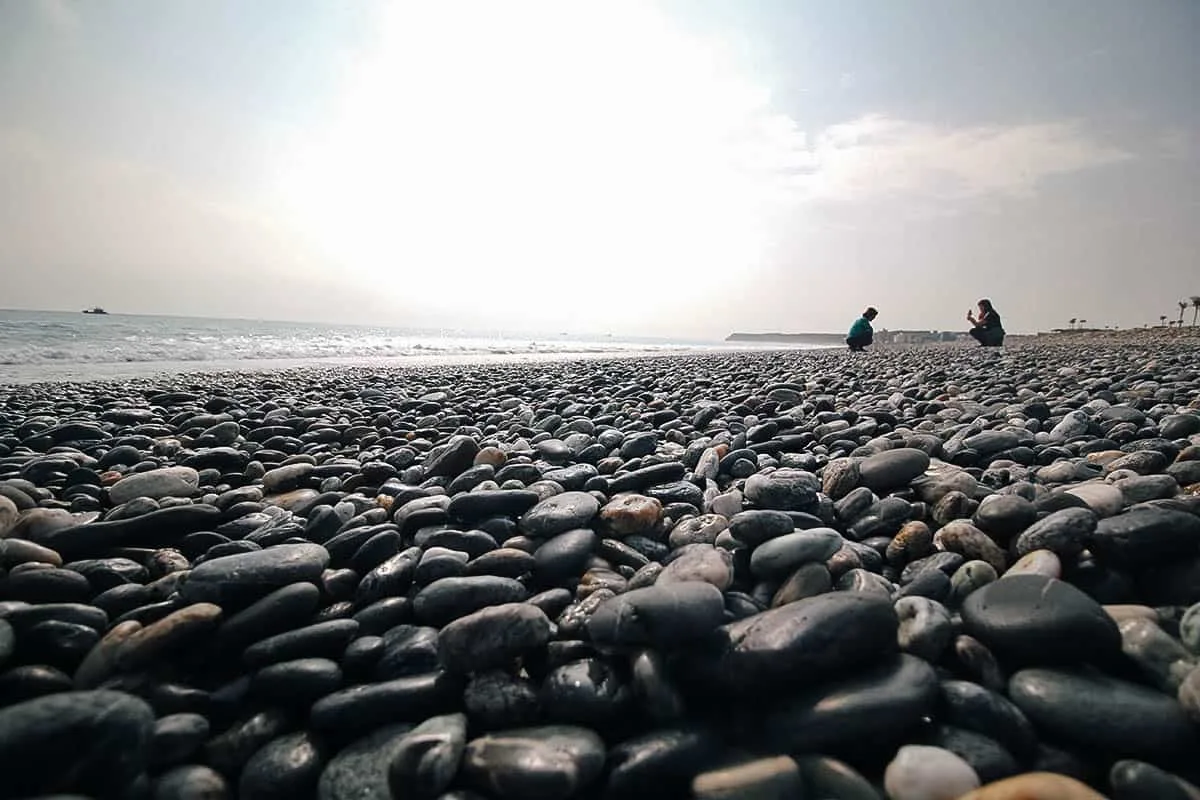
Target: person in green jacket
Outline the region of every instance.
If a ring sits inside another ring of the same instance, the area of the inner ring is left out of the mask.
[[[873,329],[871,323],[878,315],[878,311],[873,307],[868,307],[863,313],[853,324],[846,339],[851,351],[856,352],[862,352],[866,346],[872,345],[873,339]]]

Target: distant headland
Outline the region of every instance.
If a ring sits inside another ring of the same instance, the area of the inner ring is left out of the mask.
[[[779,343],[816,345],[844,345],[846,335],[831,333],[782,333],[776,332],[760,333],[733,332],[724,341],[731,342]],[[890,331],[885,329],[875,332],[875,342],[882,344],[910,344],[944,342],[953,342],[969,338],[965,332],[951,331]]]
[[[844,336],[826,333],[753,333],[733,332],[724,341],[731,342],[758,342],[806,344],[829,344],[842,343]]]

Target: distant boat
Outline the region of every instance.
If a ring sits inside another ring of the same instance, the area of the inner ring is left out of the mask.
[[[103,308],[99,307],[95,307],[90,310],[86,309],[81,312],[85,314],[100,315],[107,315],[108,313]]]

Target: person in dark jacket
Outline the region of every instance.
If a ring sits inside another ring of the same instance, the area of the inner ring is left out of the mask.
[[[1005,335],[1000,316],[989,299],[981,299],[978,303],[978,318],[969,311],[967,315],[968,321],[973,327],[967,332],[984,347],[999,347],[1003,345]]]
[[[873,307],[868,307],[863,313],[853,324],[846,339],[851,351],[856,352],[862,352],[866,346],[872,345],[873,339],[873,329],[871,323],[878,315],[878,311]]]

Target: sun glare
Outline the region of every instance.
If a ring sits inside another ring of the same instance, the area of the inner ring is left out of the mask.
[[[745,279],[766,245],[764,222],[777,184],[771,167],[797,134],[787,120],[771,113],[768,95],[742,76],[726,49],[681,33],[645,3],[481,2],[403,2],[382,6],[374,40],[348,67],[344,88],[327,123],[288,152],[280,184],[296,226],[339,268],[380,281],[381,289],[437,303],[427,287],[452,286],[453,303],[514,310],[536,303],[564,303],[574,288],[588,286],[588,302],[612,308],[603,318],[628,330],[661,307],[668,291],[673,306]]]

